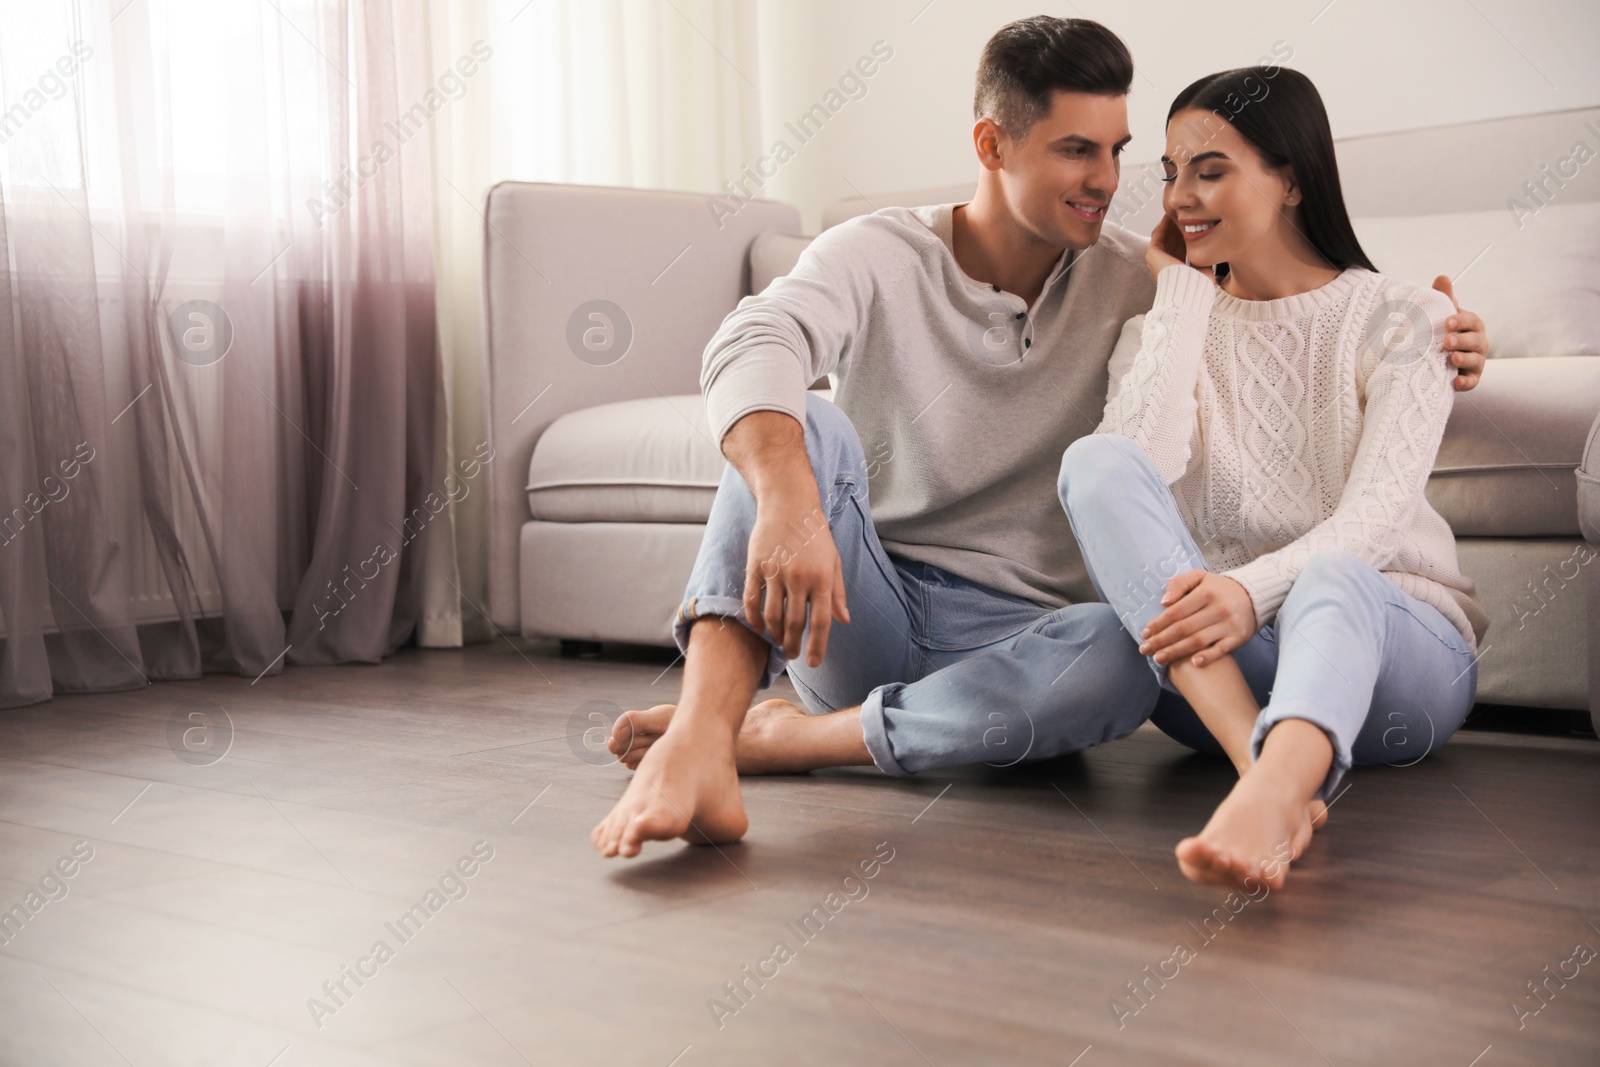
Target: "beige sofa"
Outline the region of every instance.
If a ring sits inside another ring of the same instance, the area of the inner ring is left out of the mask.
[[[490,486],[490,614],[501,630],[568,641],[671,644],[670,628],[723,467],[697,391],[701,352],[719,321],[740,298],[788,269],[804,248],[795,209],[781,203],[751,200],[730,217],[696,194],[504,182],[488,195],[485,264],[490,431],[496,451]],[[1591,565],[1600,522],[1600,164],[1574,165],[1576,141],[1600,152],[1600,108],[1340,141],[1341,176],[1363,243],[1381,270],[1425,284],[1438,272],[1454,275],[1462,304],[1485,314],[1495,351],[1481,387],[1457,401],[1427,493],[1457,534],[1462,569],[1475,579],[1492,623],[1480,655],[1480,702],[1600,712],[1600,564]],[[1159,212],[1159,185],[1150,166],[1127,170],[1111,217],[1146,232]],[[879,206],[965,200],[968,185],[844,200],[824,213],[825,227]],[[1588,450],[1583,515],[1579,514],[1579,466]]]

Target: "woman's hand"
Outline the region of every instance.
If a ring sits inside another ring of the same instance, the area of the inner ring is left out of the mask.
[[[1203,666],[1249,641],[1256,631],[1254,605],[1248,593],[1240,583],[1230,577],[1206,570],[1190,570],[1169,580],[1161,602],[1166,609],[1147,626],[1141,635],[1140,653],[1153,656],[1159,664],[1167,664],[1191,655],[1195,666]]]
[[[1146,255],[1147,267],[1154,279],[1164,268],[1175,265],[1186,265],[1186,247],[1174,217],[1164,213],[1152,233]]]

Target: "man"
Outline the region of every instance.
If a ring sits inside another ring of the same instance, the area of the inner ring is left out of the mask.
[[[610,748],[637,770],[622,798],[591,835],[603,856],[637,856],[644,840],[734,841],[748,829],[736,775],[869,763],[895,775],[956,763],[1047,758],[1127,735],[1151,714],[1160,688],[1110,606],[1097,601],[1055,489],[1064,448],[1097,426],[1106,402],[1109,358],[1125,321],[1149,309],[1155,288],[1143,263],[1148,240],[1103,220],[1118,183],[1133,62],[1117,36],[1090,20],[1035,17],[1005,26],[987,43],[978,72],[973,139],[981,169],[971,204],[879,211],[823,232],[788,276],[739,304],[707,347],[702,379],[709,415],[729,462],[675,629],[686,663],[680,703],[626,714],[615,724]],[[1461,390],[1475,386],[1487,346],[1478,317],[1458,310],[1448,342]],[[786,667],[813,715],[781,701],[749,704]],[[806,393],[807,384],[830,372],[837,382],[833,404]]]

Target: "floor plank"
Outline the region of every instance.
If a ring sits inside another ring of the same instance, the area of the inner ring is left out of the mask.
[[[0,1064],[575,1064],[691,1067],[702,1064],[1351,1064],[1556,1065],[1600,1062],[1600,961],[1564,964],[1580,945],[1600,949],[1600,743],[1588,738],[1468,730],[1416,767],[1360,769],[1286,891],[1251,901],[1185,882],[1172,862],[1172,844],[1198,827],[1229,785],[1227,765],[1186,751],[1151,728],[1086,754],[1005,769],[969,766],[896,781],[861,768],[746,781],[750,837],[725,849],[655,846],[636,862],[602,862],[586,834],[622,790],[627,773],[582,748],[587,713],[667,701],[682,672],[660,653],[620,649],[601,658],[562,659],[544,642],[503,643],[449,651],[407,651],[375,667],[296,668],[258,682],[219,676],[114,695],[69,697],[0,714],[0,908],[19,904],[42,883],[54,896],[0,947]],[[211,762],[180,759],[171,739],[199,713],[228,743]],[[46,876],[80,841],[94,855],[60,882]],[[347,974],[382,941],[390,952],[359,983]],[[450,872],[476,848],[493,853],[466,877]],[[845,881],[861,861],[887,855],[872,879]]]

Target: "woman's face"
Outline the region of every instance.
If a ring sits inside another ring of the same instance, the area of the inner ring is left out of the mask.
[[[1174,115],[1168,124],[1166,151],[1162,161],[1167,180],[1163,195],[1164,210],[1178,222],[1191,265],[1207,267],[1222,263],[1236,264],[1284,244],[1284,228],[1294,226],[1299,193],[1287,168],[1268,167],[1257,150],[1232,125],[1211,110],[1185,109]]]

